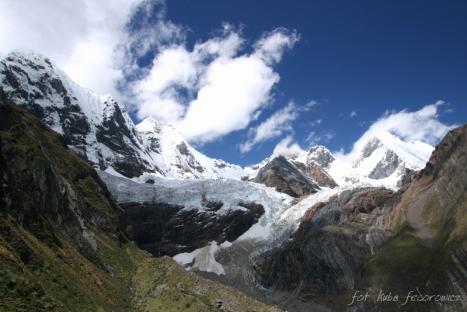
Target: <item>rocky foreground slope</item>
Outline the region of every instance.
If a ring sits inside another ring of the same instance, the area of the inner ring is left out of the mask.
[[[123,210],[113,202],[105,186],[93,169],[65,147],[66,142],[62,136],[49,129],[30,114],[14,105],[0,101],[0,311],[220,311],[279,311],[274,308],[258,302],[233,289],[204,279],[186,271],[169,258],[153,258],[130,243],[119,228],[118,220]]]

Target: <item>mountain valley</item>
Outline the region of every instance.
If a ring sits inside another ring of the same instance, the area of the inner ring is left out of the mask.
[[[467,307],[467,125],[450,130],[436,147],[420,141],[407,141],[385,130],[364,142],[356,155],[350,158],[319,145],[312,146],[307,151],[275,153],[258,164],[244,167],[206,156],[190,145],[175,127],[149,117],[135,124],[124,106],[109,95],[100,95],[77,85],[48,58],[35,53],[13,52],[0,61],[0,264],[0,311],[381,311],[464,311]],[[376,298],[381,289],[402,297],[415,290],[423,294],[456,294],[461,299],[450,302],[377,303]],[[355,292],[369,293],[370,300],[352,304]]]

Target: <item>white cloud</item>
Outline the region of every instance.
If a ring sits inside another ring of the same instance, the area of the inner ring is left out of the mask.
[[[252,149],[254,145],[267,140],[281,136],[283,133],[292,131],[292,122],[299,116],[299,111],[294,102],[290,101],[288,105],[277,111],[267,119],[257,126],[257,127],[249,129],[247,142],[242,143],[239,147],[241,152],[244,153],[248,152]]]
[[[233,131],[247,127],[251,121],[256,119],[273,96],[273,88],[280,78],[274,67],[281,59],[285,51],[293,47],[298,39],[297,33],[281,28],[265,33],[256,41],[247,46],[241,32],[228,24],[206,41],[196,43],[191,49],[185,45],[187,28],[173,23],[166,18],[166,6],[164,0],[72,0],[68,1],[2,0],[0,4],[0,56],[15,50],[33,50],[53,59],[76,83],[100,93],[110,93],[134,108],[140,118],[152,116],[167,122],[175,123],[190,141],[206,142],[223,136]],[[140,64],[141,57],[155,59],[148,66]]]
[[[319,144],[325,143],[330,141],[336,135],[332,132],[328,131],[321,132],[319,133],[315,131],[311,131],[305,140],[305,141],[308,145],[309,146],[313,146]]]
[[[115,82],[122,78],[122,72],[117,66],[116,48],[126,37],[125,26],[135,7],[143,1],[139,0],[107,0],[103,1],[85,0],[73,0],[69,1],[53,0],[46,1],[26,0],[2,0],[0,4],[0,54],[4,55],[13,50],[34,50],[52,59],[70,75],[77,83],[101,93],[116,93]]]
[[[351,152],[347,154],[340,152],[339,156],[351,158],[358,156],[363,147],[371,138],[375,137],[384,132],[390,132],[405,141],[420,141],[431,145],[435,145],[444,137],[446,133],[457,125],[449,125],[442,123],[439,119],[438,111],[440,107],[444,105],[444,101],[437,101],[436,103],[427,105],[417,111],[411,112],[406,110],[398,111],[387,111],[368,128],[368,129],[354,144]]]
[[[277,29],[262,36],[254,45],[251,53],[241,52],[244,48],[244,40],[240,31],[235,30],[231,25],[225,24],[221,33],[204,42],[199,42],[190,50],[183,44],[174,45],[161,50],[154,59],[152,68],[144,78],[135,82],[133,86],[134,101],[140,119],[151,116],[176,124],[188,141],[207,142],[248,126],[250,122],[258,117],[261,110],[271,100],[273,86],[279,82],[279,76],[274,70],[273,66],[280,61],[284,51],[292,47],[299,38],[296,34],[283,29]]]
[[[295,142],[294,143],[294,139],[292,135],[288,135],[278,143],[274,149],[272,154],[271,157],[273,158],[280,155],[284,156],[291,155],[295,155],[305,151],[300,147],[300,145]]]
[[[296,33],[288,34],[288,30],[284,28],[279,28],[267,33],[263,34],[263,36],[258,40],[254,46],[255,50],[254,55],[259,58],[270,64],[276,63],[280,61],[284,52],[285,48],[292,48],[293,46],[299,38],[299,37]]]
[[[303,110],[305,111],[309,111],[311,110],[318,105],[320,104],[318,102],[314,100],[311,100],[309,101],[304,105]]]
[[[125,40],[119,45],[119,50],[124,56],[123,58],[125,62],[124,66],[134,66],[134,69],[138,69],[136,62],[138,58],[146,56],[154,50],[162,46],[167,46],[176,43],[184,42],[187,29],[180,25],[175,24],[166,18],[167,8],[164,0],[140,0],[140,3],[132,13],[132,24],[126,26]]]
[[[350,112],[352,113],[349,114],[349,118],[352,118],[357,116],[357,112],[354,110]]]
[[[136,82],[133,92],[137,95],[137,99],[141,102],[138,106],[138,114],[143,117],[150,116],[157,116],[165,121],[174,121],[179,119],[185,113],[185,108],[180,97],[175,88],[176,86],[186,88],[190,90],[195,86],[198,68],[193,60],[193,56],[181,47],[173,47],[165,50],[154,60],[151,70],[145,79]]]

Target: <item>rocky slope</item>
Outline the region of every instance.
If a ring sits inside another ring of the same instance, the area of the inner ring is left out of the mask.
[[[297,168],[300,173],[317,185],[323,187],[333,187],[338,186],[334,180],[328,173],[331,164],[335,159],[331,152],[323,146],[316,145],[310,148],[308,152],[285,153],[281,154],[274,154],[264,160],[260,163],[245,168],[245,179],[254,180],[258,175],[261,170],[267,166],[274,166],[276,167],[281,164],[289,168],[290,170],[290,163]],[[276,161],[277,158],[284,158],[279,161]]]
[[[265,184],[266,186],[273,187],[278,191],[289,195],[293,197],[299,197],[315,193],[319,190],[319,186],[306,176],[295,166],[291,163],[283,156],[279,156],[270,161],[270,162],[259,170],[257,175],[253,180],[253,182]]]
[[[160,124],[151,119],[146,120],[135,126],[124,106],[115,101],[110,95],[100,95],[77,85],[62,71],[48,59],[40,55],[31,53],[13,52],[0,61],[0,98],[8,99],[27,109],[53,129],[64,136],[67,145],[96,168],[118,173],[127,177],[138,177],[144,174],[182,178],[240,178],[243,172],[240,167],[204,156],[189,145],[173,127]]]
[[[257,257],[255,267],[258,281],[270,290],[271,300],[280,304],[284,293],[291,299],[281,305],[289,310],[298,312],[314,303],[333,310],[366,311],[462,311],[466,308],[467,270],[466,252],[467,242],[467,198],[465,189],[467,184],[467,126],[463,126],[448,133],[441,143],[437,146],[425,168],[403,189],[397,193],[381,188],[367,188],[345,191],[324,202],[313,205],[302,218],[299,228],[289,240]],[[454,294],[462,300],[441,303],[432,301],[402,303],[410,291],[418,291],[423,294]],[[400,302],[376,302],[380,288],[386,293],[400,296]],[[354,291],[369,292],[369,299],[364,303],[351,304]]]
[[[467,124],[449,132],[435,150],[425,168],[416,176],[403,193],[401,199],[389,213],[386,219],[385,228],[393,234],[392,238],[369,264],[368,277],[372,283],[381,283],[390,289],[407,289],[418,287],[425,292],[431,292],[442,291],[461,295],[464,301],[452,304],[460,311],[466,309],[467,287],[467,196],[466,192],[467,182]],[[398,277],[398,271],[409,272],[417,268],[417,275],[409,275],[402,279]],[[399,254],[404,245],[407,251],[390,263],[387,258],[394,254]]]
[[[153,258],[130,244],[119,229],[119,217],[123,210],[113,202],[105,186],[93,169],[65,147],[66,140],[41,123],[30,114],[14,105],[0,102],[0,298],[0,311],[216,311],[220,310],[239,311],[277,311],[277,309],[262,304],[228,287],[206,280],[184,270],[169,258]]]

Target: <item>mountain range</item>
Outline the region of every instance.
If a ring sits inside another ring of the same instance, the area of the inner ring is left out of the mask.
[[[100,95],[77,85],[49,59],[36,53],[12,52],[0,61],[1,138],[1,241],[0,258],[3,264],[1,286],[6,291],[2,308],[28,309],[28,299],[37,311],[130,310],[135,308],[150,311],[168,310],[175,297],[179,310],[203,311],[232,310],[276,311],[277,307],[292,311],[460,311],[465,308],[467,288],[467,234],[466,211],[467,159],[466,126],[452,130],[436,148],[420,141],[407,142],[391,132],[381,132],[364,142],[361,149],[346,155],[317,145],[305,151],[275,153],[258,164],[243,167],[205,156],[189,144],[175,127],[149,117],[135,125],[125,107],[109,95]],[[364,291],[375,297],[378,290],[383,289],[402,295],[412,290],[433,294],[438,292],[459,294],[463,300],[442,304],[427,302],[407,306],[371,301],[351,305],[353,292]],[[113,300],[109,298],[127,289],[134,290]],[[251,297],[275,306],[263,305]],[[88,282],[96,288],[85,289]],[[176,263],[162,256],[172,256]],[[72,281],[67,289],[65,280]]]
[[[75,83],[49,59],[38,54],[32,53],[12,52],[0,62],[1,96],[27,109],[55,131],[63,135],[69,148],[98,169],[142,181],[153,176],[187,179],[208,179],[227,178],[234,179],[249,178],[274,157],[270,157],[260,164],[245,168],[205,156],[190,145],[173,125],[162,124],[153,118],[148,118],[135,125],[127,112],[126,108],[109,95],[101,95],[79,86]],[[287,156],[288,161],[298,166],[316,164],[340,184],[358,181],[394,186],[410,172],[421,169],[434,148],[422,142],[404,142],[391,133],[384,133],[369,140],[359,156],[349,168],[343,169],[344,164],[336,159],[325,146],[314,146],[309,151]]]

